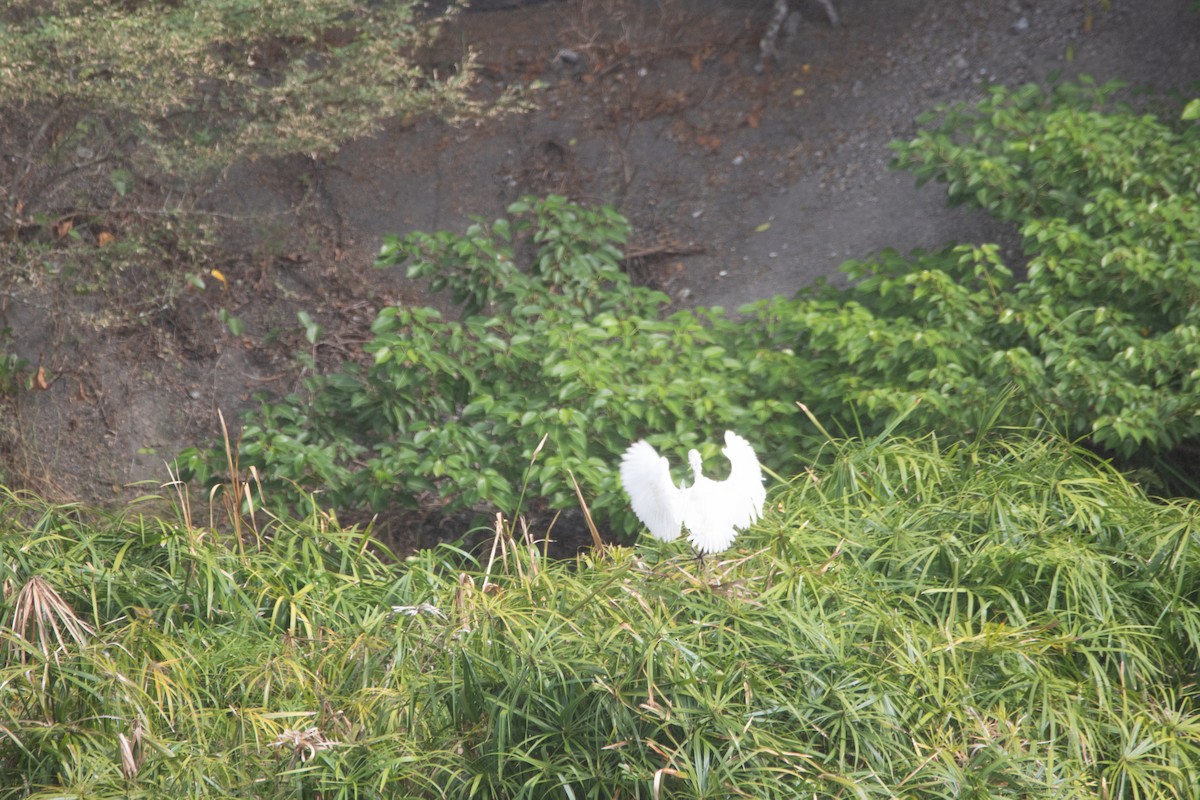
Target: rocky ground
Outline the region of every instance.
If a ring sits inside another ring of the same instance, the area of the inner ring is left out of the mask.
[[[481,92],[498,95],[507,85],[533,86],[533,109],[479,126],[455,127],[431,120],[396,120],[374,137],[348,143],[332,161],[318,165],[301,158],[248,164],[231,171],[203,203],[222,223],[220,245],[231,252],[228,290],[214,283],[143,325],[105,325],[104,295],[64,298],[44,286],[11,291],[2,309],[17,352],[47,370],[49,388],[21,393],[3,431],[7,474],[58,498],[106,501],[128,493],[132,482],[165,480],[165,460],[186,445],[202,443],[215,432],[218,408],[233,420],[255,392],[283,392],[297,385],[296,350],[307,349],[295,313],[306,309],[327,334],[313,353],[326,366],[354,356],[378,308],[393,302],[437,302],[395,272],[375,272],[370,264],[385,234],[461,227],[472,214],[493,217],[520,194],[558,192],[588,203],[612,203],[633,221],[638,277],[667,291],[678,304],[732,307],[778,293],[791,293],[820,276],[835,276],[838,263],[889,247],[906,250],[957,241],[1015,241],[1013,233],[978,212],[947,209],[937,186],[916,189],[911,175],[888,171],[889,141],[913,134],[915,116],[937,104],[979,97],[992,84],[1012,85],[1081,73],[1185,92],[1200,75],[1200,14],[1180,0],[837,0],[841,24],[833,28],[817,0],[795,0],[775,64],[761,74],[755,68],[772,6],[761,0],[569,0],[462,15],[447,41],[478,52],[485,80]],[[222,308],[245,322],[243,335],[233,336],[219,318]],[[64,302],[77,310],[69,325],[57,312]]]

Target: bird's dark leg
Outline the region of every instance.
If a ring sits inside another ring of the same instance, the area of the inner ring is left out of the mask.
[[[766,70],[768,64],[776,59],[778,54],[777,41],[781,30],[789,15],[790,8],[789,4],[790,0],[774,0],[774,10],[770,23],[760,42],[760,59],[755,69],[760,74]],[[818,0],[824,8],[831,25],[836,27],[840,24],[840,20],[832,0]]]
[[[837,27],[840,23],[838,15],[832,3],[832,0],[819,0],[825,9],[831,25]]]
[[[760,59],[755,71],[762,73],[766,70],[767,64],[774,61],[777,55],[777,41],[780,30],[789,13],[789,0],[774,0],[774,13],[766,31],[760,41]]]

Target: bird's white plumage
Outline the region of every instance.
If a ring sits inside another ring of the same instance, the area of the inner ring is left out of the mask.
[[[672,484],[667,458],[659,456],[650,443],[639,441],[629,447],[623,456],[620,468],[621,481],[631,499],[631,504],[635,514],[656,538],[665,541],[673,540],[679,535],[682,524],[682,499],[678,489]]]
[[[620,466],[620,477],[636,515],[656,538],[666,541],[674,540],[685,527],[690,541],[700,553],[722,552],[731,545],[739,530],[748,527],[761,516],[765,498],[762,473],[755,451],[744,438],[731,431],[726,431],[724,453],[731,463],[730,477],[721,482],[703,476],[700,453],[693,449],[687,455],[693,478],[691,487],[682,483],[677,487],[672,483],[667,459],[661,456],[645,441],[636,442],[625,451]]]

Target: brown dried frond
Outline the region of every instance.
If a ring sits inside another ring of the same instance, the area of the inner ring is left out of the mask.
[[[281,732],[271,746],[277,748],[287,748],[291,750],[293,761],[298,760],[303,763],[315,756],[318,752],[338,746],[339,742],[327,739],[317,726],[313,726],[303,730],[287,729]]]
[[[34,576],[28,580],[19,593],[14,606],[12,629],[28,642],[37,644],[44,657],[49,658],[52,652],[56,654],[67,647],[67,638],[82,646],[94,632],[93,628],[77,616],[72,609],[42,576]]]
[[[141,741],[143,733],[143,726],[140,719],[134,723],[131,733],[128,737],[123,733],[118,733],[118,740],[121,763],[121,771],[125,778],[131,780],[137,776],[142,762],[142,754]]]

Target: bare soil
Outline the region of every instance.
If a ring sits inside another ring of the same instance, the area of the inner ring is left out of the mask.
[[[167,477],[166,462],[183,447],[213,441],[219,409],[232,422],[258,392],[280,394],[296,388],[304,373],[293,356],[309,349],[324,368],[358,356],[374,316],[387,303],[440,303],[398,273],[370,267],[385,234],[460,228],[474,215],[492,218],[519,195],[557,192],[588,203],[611,203],[633,221],[636,278],[667,291],[677,304],[734,307],[836,276],[839,263],[890,247],[905,251],[957,241],[998,241],[1017,257],[1015,233],[979,212],[946,208],[938,186],[916,189],[911,175],[888,171],[890,141],[913,135],[915,116],[937,104],[978,98],[989,85],[1045,81],[1052,71],[1187,92],[1200,75],[1200,15],[1178,0],[835,0],[842,23],[833,28],[816,0],[796,0],[776,61],[761,75],[755,68],[772,5],[762,0],[566,0],[462,15],[446,39],[447,55],[471,47],[484,65],[481,93],[497,95],[508,85],[535,86],[532,110],[477,126],[455,127],[428,119],[391,121],[379,135],[351,142],[325,163],[301,157],[242,165],[228,173],[202,205],[219,220],[225,284],[215,279],[175,303],[132,315],[104,306],[129,294],[67,292],[49,282],[10,288],[1,310],[16,352],[44,371],[48,387],[17,394],[0,429],[4,477],[58,499],[105,503],[157,488]],[[311,349],[295,320],[302,309],[324,326],[325,337]],[[233,336],[219,318],[222,309],[244,321],[244,335]]]

